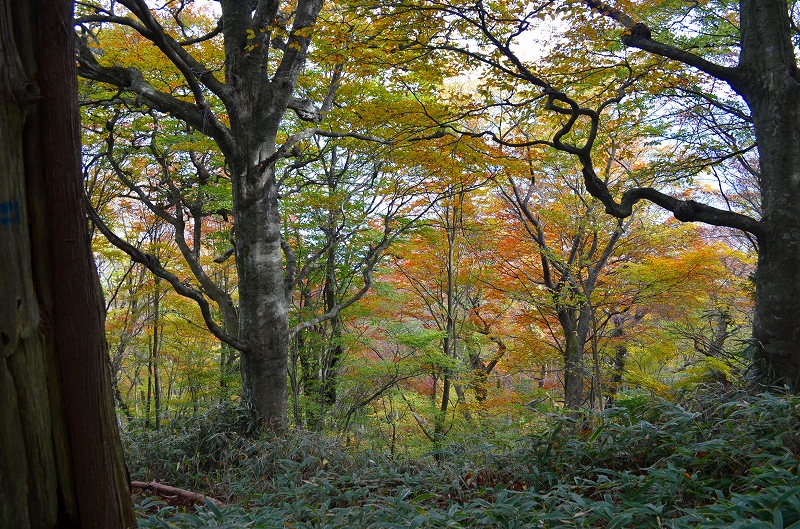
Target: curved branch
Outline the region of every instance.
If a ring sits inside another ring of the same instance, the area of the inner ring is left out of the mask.
[[[166,33],[161,25],[153,16],[149,8],[144,0],[119,0],[122,4],[138,17],[149,31],[150,35],[144,35],[155,44],[180,71],[193,92],[196,101],[199,106],[204,108],[208,106],[199,81],[226,103],[226,107],[230,108],[232,100],[229,88],[222,82],[217,79],[210,70],[200,63],[184,49],[182,45]]]
[[[78,64],[78,74],[87,79],[109,84],[123,90],[132,92],[137,95],[141,102],[159,111],[173,116],[186,122],[200,132],[207,135],[216,141],[225,155],[229,155],[235,151],[235,143],[228,129],[216,119],[210,109],[197,106],[174,97],[158,90],[146,81],[141,71],[135,68],[124,68],[117,66],[103,66],[97,61],[88,45],[78,39],[79,43]]]
[[[236,308],[230,295],[207,275],[200,263],[198,258],[189,246],[185,238],[186,224],[184,220],[184,209],[182,205],[183,198],[180,191],[176,186],[170,173],[169,165],[165,157],[157,151],[156,147],[151,143],[150,148],[154,158],[161,167],[164,182],[170,190],[172,204],[175,208],[175,214],[170,222],[174,228],[174,240],[185,261],[193,275],[198,282],[203,292],[217,304],[222,312],[224,321],[229,330],[238,330],[238,316]],[[196,217],[194,222],[201,222],[201,218]],[[146,204],[152,209],[150,201]]]
[[[268,167],[275,163],[280,159],[289,155],[295,145],[316,136],[331,138],[350,138],[373,142],[382,144],[391,145],[392,142],[379,137],[357,133],[343,133],[326,130],[318,128],[308,128],[290,136],[286,140],[274,153],[261,162],[260,166],[264,167]]]
[[[164,268],[157,257],[146,253],[135,247],[115,234],[105,223],[87,199],[87,212],[89,217],[101,233],[107,238],[109,242],[129,255],[132,261],[142,264],[155,275],[168,281],[177,294],[195,301],[200,309],[207,328],[217,338],[240,352],[249,352],[249,344],[237,338],[232,337],[225,333],[213,319],[210,306],[202,293],[186,285],[174,274]]]
[[[422,218],[438,199],[437,197],[429,206],[418,213],[413,220],[392,231],[388,216],[385,222],[382,238],[375,246],[371,245],[358,266],[363,266],[361,271],[363,282],[362,286],[345,301],[335,303],[328,312],[312,319],[298,324],[290,331],[290,339],[306,329],[311,328],[320,323],[336,318],[339,314],[363,297],[370,289],[372,285],[372,275],[384,252],[388,248],[403,234],[416,225],[416,221]],[[289,263],[289,269],[295,276],[296,264],[296,257],[290,252],[285,254]],[[323,250],[327,250],[328,244]],[[303,275],[302,271],[297,275]],[[299,279],[294,277],[295,282]]]
[[[75,19],[74,22],[76,25],[80,25],[88,23],[107,23],[127,26],[135,30],[143,36],[149,39],[152,35],[147,28],[140,24],[135,20],[128,17],[108,15],[87,15]]]
[[[633,214],[633,206],[640,201],[647,200],[673,213],[676,219],[683,222],[701,222],[717,226],[735,228],[752,234],[758,237],[764,232],[761,222],[748,216],[730,211],[721,209],[692,200],[681,200],[649,187],[634,188],[624,192],[620,202],[616,202],[605,183],[595,173],[590,159],[586,156],[581,156],[582,170],[586,187],[590,194],[602,202],[607,213],[619,218],[626,218]]]
[[[400,234],[402,230],[386,238],[376,247],[371,249],[369,255],[365,258],[366,264],[362,273],[364,283],[358,291],[354,293],[351,297],[342,303],[338,303],[331,308],[328,312],[310,320],[301,323],[295,326],[290,332],[290,339],[306,329],[311,328],[320,323],[326,321],[336,318],[341,312],[352,305],[366,294],[372,286],[372,272],[379,261],[383,252]]]
[[[727,82],[732,85],[741,83],[742,74],[739,68],[723,66],[709,61],[699,56],[684,50],[652,39],[650,28],[642,23],[638,23],[624,12],[601,1],[595,0],[584,0],[585,4],[594,11],[598,11],[602,15],[614,20],[625,28],[625,32],[622,37],[622,42],[627,46],[636,48],[670,59],[674,60],[695,68],[716,78]]]
[[[216,27],[211,31],[201,36],[176,42],[181,46],[188,46],[210,40],[222,33],[223,23],[220,18]]]

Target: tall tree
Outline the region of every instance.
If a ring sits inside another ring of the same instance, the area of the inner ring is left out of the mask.
[[[0,243],[4,256],[0,264],[0,281],[3,293],[0,314],[0,526],[23,528],[65,527],[132,528],[135,524],[112,399],[99,284],[92,260],[80,178],[79,125],[72,25],[72,1],[4,1],[0,2],[0,193]]]
[[[386,305],[384,317],[418,326],[423,337],[426,333],[439,339],[437,351],[426,351],[420,360],[428,366],[426,375],[432,379],[428,391],[433,417],[431,429],[418,422],[427,438],[437,445],[443,441],[452,424],[448,424],[448,416],[454,416],[458,407],[469,421],[472,417],[467,401],[467,390],[472,390],[476,405],[480,405],[488,397],[487,379],[507,351],[507,346],[497,328],[503,311],[489,297],[489,268],[493,267],[492,224],[483,220],[494,213],[490,199],[477,188],[485,186],[466,177],[459,180],[451,177],[446,197],[432,208],[424,226],[393,251],[392,274],[384,279],[392,286],[395,299]],[[481,355],[484,342],[491,344],[492,356]],[[475,166],[461,165],[466,175],[474,172]],[[454,157],[451,160],[455,169],[465,162]]]
[[[220,3],[221,15],[217,28],[205,36],[185,37],[167,30],[144,0],[125,0],[109,3],[85,3],[81,24],[118,24],[129,27],[156,49],[182,74],[186,95],[158,90],[142,71],[113,64],[100,64],[87,38],[80,41],[79,74],[135,95],[138,103],[178,119],[213,140],[223,154],[232,185],[232,202],[239,281],[238,329],[222,328],[213,321],[206,294],[222,308],[231,307],[229,297],[205,280],[205,274],[196,272],[199,288],[188,287],[158,262],[103,228],[105,235],[153,272],[168,281],[176,291],[200,303],[207,326],[220,339],[239,351],[244,398],[272,429],[282,429],[286,424],[287,386],[286,377],[289,339],[288,292],[283,263],[279,193],[275,164],[302,138],[294,136],[279,146],[278,135],[286,111],[291,105],[303,119],[318,119],[317,111],[310,102],[293,97],[305,60],[315,22],[322,6],[322,0],[303,0],[291,5],[276,1],[224,0]],[[187,51],[190,46],[221,34],[224,42],[224,79]],[[181,197],[173,196],[169,206],[180,210],[169,215],[173,220],[183,222]]]
[[[419,207],[416,200],[420,185],[416,178],[410,177],[384,151],[334,140],[314,142],[307,150],[305,167],[286,180],[287,187],[302,190],[284,199],[292,213],[285,221],[286,252],[291,258],[294,296],[292,317],[295,323],[290,333],[292,340],[290,376],[298,425],[304,422],[300,416],[300,400],[304,400],[306,420],[309,427],[320,427],[325,414],[337,400],[337,382],[339,365],[344,356],[345,320],[342,312],[363,296],[370,287],[378,252],[417,223],[415,219],[423,215],[429,206]]]
[[[585,394],[584,386],[590,372],[584,356],[587,345],[592,336],[598,295],[594,290],[608,280],[610,260],[619,252],[617,247],[627,228],[622,222],[610,223],[597,218],[597,207],[585,201],[585,192],[571,169],[541,161],[541,166],[529,159],[529,174],[510,176],[508,188],[504,194],[522,228],[522,237],[534,243],[531,251],[538,253],[540,270],[534,275],[524,266],[507,264],[511,276],[526,282],[531,282],[546,293],[546,300],[536,299],[541,297],[531,283],[520,288],[541,314],[553,313],[556,317],[555,326],[547,325],[564,362],[563,380],[565,407],[575,410],[584,404]],[[567,193],[575,194],[574,200],[563,197]]]
[[[671,211],[681,221],[697,221],[740,229],[756,236],[759,255],[756,276],[756,314],[753,327],[758,363],[767,381],[788,385],[794,391],[800,391],[800,308],[796,301],[800,293],[800,231],[794,227],[800,212],[800,80],[792,39],[797,25],[791,20],[787,2],[780,0],[744,0],[739,3],[739,53],[725,61],[712,62],[693,52],[653,38],[653,31],[644,23],[599,2],[586,1],[587,5],[625,26],[624,44],[684,64],[726,84],[746,102],[757,144],[759,184],[761,196],[760,219],[719,209],[698,202],[680,200],[646,188],[629,189],[618,203],[594,175],[590,157],[580,153],[587,185],[592,184],[592,193],[602,200],[608,211],[615,216],[625,216],[631,204],[643,198]],[[706,97],[713,98],[713,93],[706,93]]]

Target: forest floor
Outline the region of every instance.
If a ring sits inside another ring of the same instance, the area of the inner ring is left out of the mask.
[[[575,419],[559,412],[546,415],[535,433],[502,439],[488,430],[448,443],[438,450],[409,457],[393,457],[380,451],[348,448],[336,437],[294,432],[277,439],[244,437],[227,428],[214,429],[199,420],[164,433],[128,428],[125,436],[132,479],[165,483],[199,492],[219,501],[201,500],[199,506],[170,505],[168,499],[139,493],[136,497],[140,528],[523,528],[623,527],[644,528],[800,528],[800,398],[770,393],[755,394],[718,389],[689,393],[677,401],[649,398],[590,415],[585,427],[577,428]]]

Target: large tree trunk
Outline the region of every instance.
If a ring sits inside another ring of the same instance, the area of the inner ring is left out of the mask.
[[[295,2],[236,0],[219,0],[225,57],[224,81],[198,63],[161,27],[146,0],[129,0],[121,3],[141,22],[140,34],[158,47],[181,72],[193,93],[193,102],[158,90],[148,83],[143,72],[131,67],[103,66],[97,61],[91,46],[79,46],[80,75],[99,82],[112,84],[123,91],[135,93],[140,103],[181,120],[214,140],[224,156],[232,181],[239,297],[238,327],[236,311],[227,294],[207,279],[199,268],[192,271],[205,292],[186,286],[174,274],[163,268],[154,256],[147,255],[118,237],[97,217],[96,222],[107,238],[157,275],[168,280],[177,293],[195,300],[203,311],[205,324],[216,336],[238,350],[243,381],[243,399],[271,429],[281,429],[286,425],[288,344],[288,299],[291,293],[291,281],[286,279],[283,261],[279,204],[279,187],[275,177],[275,165],[299,138],[287,142],[282,150],[277,148],[278,132],[285,113],[291,104],[302,119],[315,121],[321,117],[303,101],[293,99],[293,93],[304,65],[311,34],[324,0],[299,0]],[[213,298],[219,305],[225,322],[224,332],[213,319],[205,297]],[[176,241],[180,242],[185,223],[175,219]],[[182,250],[191,268],[196,256],[185,246]],[[214,100],[225,105],[224,111],[208,101],[212,92]],[[114,24],[120,20],[112,16],[105,21]],[[282,27],[289,18],[292,27]],[[281,32],[289,31],[283,43]]]
[[[585,382],[587,371],[584,356],[590,321],[591,310],[585,302],[578,307],[561,308],[558,312],[559,321],[564,334],[564,385],[565,407],[571,410],[579,409],[584,403]],[[583,294],[591,297],[591,287]]]
[[[272,177],[267,183],[263,198],[256,200],[239,200],[235,211],[237,226],[237,261],[239,277],[239,295],[240,313],[239,328],[240,336],[249,342],[250,350],[241,354],[241,372],[243,384],[243,396],[266,421],[269,427],[276,430],[284,429],[287,412],[287,379],[289,332],[288,305],[286,297],[277,191]]]
[[[90,250],[80,177],[78,110],[70,1],[0,0],[0,217],[0,292],[0,472],[0,528],[120,528],[136,527],[113,407],[100,292]]]
[[[280,430],[286,426],[288,389],[287,378],[289,334],[288,301],[290,290],[284,273],[278,187],[275,174],[277,135],[283,117],[289,106],[296,83],[305,60],[308,37],[293,33],[286,46],[282,60],[271,80],[267,76],[269,42],[250,50],[246,49],[245,30],[252,24],[250,3],[230,0],[221,2],[223,12],[226,61],[226,82],[235,101],[230,109],[231,131],[236,147],[224,153],[233,175],[233,212],[235,220],[237,266],[239,275],[239,336],[249,347],[241,353],[241,369],[244,400],[253,406],[271,430]],[[295,14],[293,30],[305,30],[315,24],[323,0],[299,1]],[[254,27],[256,33],[265,32],[278,15],[279,2],[260,4],[255,13],[261,27]]]
[[[770,382],[789,385],[794,391],[800,390],[800,80],[792,47],[787,7],[785,0],[742,0],[741,5],[742,49],[740,65],[744,72],[742,84],[733,86],[746,100],[751,110],[757,139],[760,158],[763,232],[759,238],[759,253],[756,280],[756,315],[753,334],[758,346],[759,366]]]
[[[788,385],[795,391],[800,390],[800,88],[798,72],[792,46],[786,1],[780,0],[742,0],[741,5],[742,47],[741,66],[745,71],[746,84],[738,89],[747,101],[752,113],[760,157],[763,235],[759,237],[758,269],[756,275],[756,316],[753,330],[765,374],[770,381]]]
[[[584,160],[584,174],[594,195],[602,200],[608,212],[621,217],[627,216],[634,196],[646,198],[673,212],[678,220],[703,222],[745,230],[757,236],[759,251],[756,279],[756,313],[753,330],[756,354],[755,366],[768,384],[788,385],[792,391],[800,392],[800,244],[800,78],[792,40],[794,32],[786,0],[740,0],[741,53],[736,68],[713,63],[664,43],[652,40],[650,30],[642,24],[637,24],[621,11],[594,0],[585,0],[586,4],[623,24],[628,30],[623,37],[623,43],[682,62],[728,83],[748,103],[758,147],[762,217],[760,221],[692,201],[677,200],[649,189],[628,190],[622,204],[614,202],[605,186],[592,176],[591,161]]]

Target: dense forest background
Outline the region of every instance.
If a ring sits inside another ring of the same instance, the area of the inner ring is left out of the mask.
[[[765,295],[780,276],[773,224],[781,224],[767,190],[772,165],[754,92],[732,73],[743,46],[741,8],[736,2],[618,2],[614,8],[595,2],[314,2],[125,2],[77,2],[84,182],[93,223],[92,244],[105,296],[113,391],[133,479],[162,481],[209,495],[198,514],[177,514],[174,506],[140,496],[140,523],[147,527],[430,526],[779,527],[799,525],[796,365],[772,337]],[[786,41],[796,42],[796,25],[786,26]],[[760,393],[771,384],[784,396]]]
[[[516,100],[523,87],[481,72],[480,63],[469,56],[443,59],[413,48],[402,59],[391,52],[410,21],[366,13],[360,6],[336,5],[319,21],[332,35],[312,50],[298,89],[306,107],[326,98],[323,126],[287,116],[278,137],[285,142],[274,171],[280,195],[280,236],[289,298],[288,415],[292,427],[340,432],[366,428],[381,438],[388,433],[421,446],[475,421],[515,425],[532,409],[606,409],[620,391],[637,390],[665,397],[702,382],[741,380],[752,360],[747,340],[752,326],[755,246],[742,232],[682,222],[644,202],[626,219],[614,219],[587,191],[577,159],[523,138],[544,138],[564,120],[556,115],[537,115]],[[235,325],[239,286],[231,169],[212,140],[194,127],[105,82],[83,84],[86,183],[98,226],[93,241],[108,308],[107,326],[118,407],[126,418],[154,428],[174,418],[193,415],[241,395],[240,352],[207,331],[198,303],[169,283],[177,282],[216,302],[203,305],[226,332]],[[714,104],[680,100],[680,85],[667,97],[647,91],[688,81],[685,69],[663,73],[609,109],[595,140],[595,163],[612,190],[632,180],[671,189],[694,182],[690,196],[751,213],[758,210],[748,135],[722,120]],[[632,58],[609,38],[583,38],[598,50],[581,59],[549,41],[520,43],[514,53],[530,58],[588,100],[604,102],[611,84],[633,84],[633,75],[656,77],[648,63],[620,72]],[[130,24],[91,26],[106,16],[88,14],[78,20],[94,32],[83,43],[105,63],[135,66],[156,89],[178,99],[191,97],[183,75]],[[224,52],[213,37],[218,20],[211,5],[174,2],[152,12],[165,32],[179,38],[206,35],[188,49],[207,65],[222,64]],[[551,31],[562,13],[542,6],[525,23]],[[172,277],[154,275],[137,258],[147,256]],[[78,6],[90,13],[106,13],[95,6]]]

